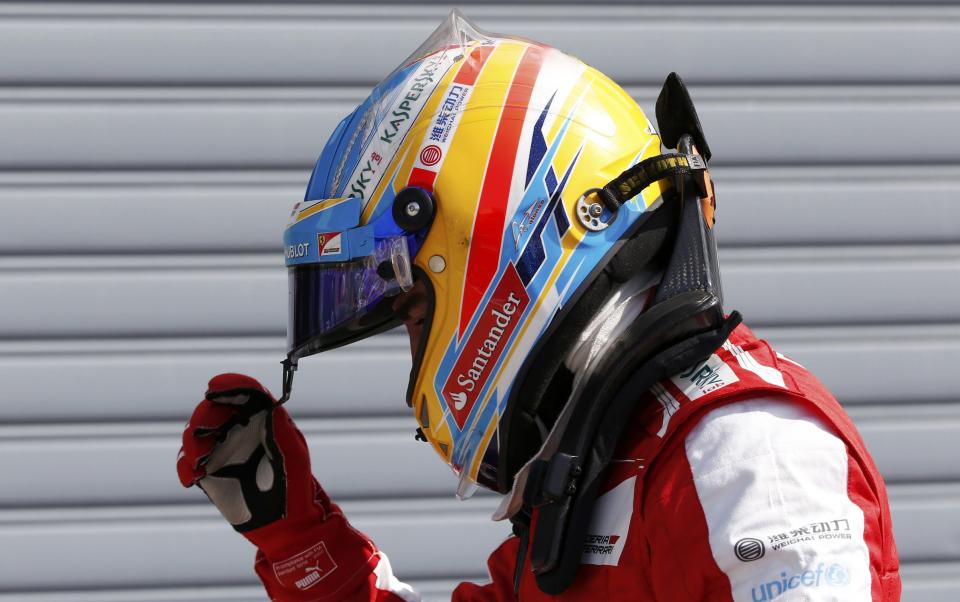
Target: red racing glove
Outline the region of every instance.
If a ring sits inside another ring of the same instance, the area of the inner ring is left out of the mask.
[[[183,446],[178,457],[177,468],[181,483],[186,487],[198,485],[235,529],[258,548],[255,569],[272,600],[298,602],[342,599],[370,575],[379,560],[377,549],[369,539],[351,527],[337,506],[331,502],[312,474],[306,441],[286,411],[260,383],[248,376],[227,373],[212,378],[205,398],[196,408],[183,434]]]

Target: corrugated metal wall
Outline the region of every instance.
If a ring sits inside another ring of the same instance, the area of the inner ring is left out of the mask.
[[[285,316],[285,278],[278,240],[289,206],[301,196],[312,162],[334,124],[441,19],[447,6],[287,3],[36,2],[0,6],[0,602],[261,600],[251,569],[253,549],[231,531],[197,491],[181,491],[173,472],[180,428],[211,374],[230,369],[251,373],[277,387]],[[578,55],[623,83],[650,110],[664,74],[676,69],[691,86],[716,157],[723,273],[731,307],[740,308],[757,330],[818,373],[836,392],[856,419],[889,482],[909,601],[960,600],[960,401],[956,392],[960,341],[960,9],[948,4],[756,2],[732,7],[721,1],[656,5],[555,3],[468,4],[463,8],[484,27],[544,40]],[[485,557],[505,531],[486,520],[495,502],[489,496],[460,504],[451,499],[454,481],[426,447],[416,443],[401,395],[409,360],[404,339],[386,336],[304,362],[292,408],[310,439],[320,478],[358,524],[390,554],[400,575],[442,598],[456,579],[483,577]]]

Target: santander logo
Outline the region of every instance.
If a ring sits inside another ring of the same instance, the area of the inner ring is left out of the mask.
[[[454,402],[454,406],[456,410],[462,410],[465,406],[467,401],[467,397],[466,393],[462,392],[452,392],[448,395]]]
[[[442,389],[442,393],[458,425],[462,429],[470,412],[477,400],[480,392],[489,379],[495,365],[502,354],[507,341],[516,329],[520,316],[529,304],[529,297],[514,266],[510,263],[478,320]]]

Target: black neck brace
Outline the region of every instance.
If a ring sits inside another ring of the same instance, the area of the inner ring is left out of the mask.
[[[531,567],[540,589],[547,594],[558,595],[570,586],[579,567],[583,543],[603,473],[642,394],[654,384],[710,356],[741,321],[740,313],[724,314],[711,207],[705,201],[705,185],[691,169],[677,170],[674,174],[674,197],[664,201],[679,204],[679,222],[662,278],[651,306],[604,344],[601,355],[587,364],[586,372],[576,375],[582,385],[575,388],[540,452],[521,471],[514,485],[513,495],[522,494],[522,507],[511,516],[517,530],[524,536],[523,551],[530,546]],[[695,141],[706,147],[695,114],[682,120],[684,126],[697,127],[693,135],[680,135],[677,143],[680,154],[693,154]],[[680,81],[672,74],[661,96],[687,94]],[[529,518],[535,509],[538,515],[534,531],[529,531]],[[523,556],[518,559],[517,587],[523,570]],[[665,120],[658,101],[658,122]],[[688,97],[683,109],[694,111]],[[643,168],[636,168],[634,177],[644,173]]]

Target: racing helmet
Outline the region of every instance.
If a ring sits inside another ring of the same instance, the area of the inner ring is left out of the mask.
[[[400,325],[393,300],[419,282],[429,296],[428,316],[415,350],[406,397],[425,439],[461,479],[459,494],[466,497],[477,484],[503,492],[511,485],[501,457],[501,420],[518,401],[521,378],[530,380],[536,356],[556,356],[565,350],[549,347],[547,334],[586,326],[567,316],[650,213],[661,205],[670,183],[660,179],[614,204],[603,201],[603,187],[629,168],[660,155],[661,139],[639,106],[620,86],[582,61],[541,43],[483,32],[455,10],[421,47],[373,89],[372,93],[336,127],[317,161],[303,201],[294,206],[283,240],[289,276],[289,317],[284,396],[289,396],[293,370],[300,358],[348,344]],[[530,456],[537,442],[520,444]],[[544,395],[545,385],[525,394]]]

